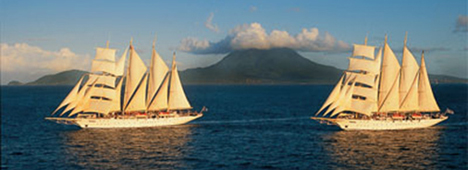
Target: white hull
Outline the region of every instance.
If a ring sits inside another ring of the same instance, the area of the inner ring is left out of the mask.
[[[187,123],[203,116],[202,114],[199,114],[195,116],[182,116],[159,118],[133,118],[125,119],[103,118],[49,118],[49,120],[52,120],[62,124],[74,125],[78,126],[82,128],[128,128],[149,127],[164,126],[179,125]]]
[[[339,119],[331,120],[332,124],[339,126],[342,130],[394,130],[413,129],[424,128],[433,126],[447,119],[447,117],[442,118],[432,119],[409,120],[378,120],[370,119],[372,120],[352,119]]]

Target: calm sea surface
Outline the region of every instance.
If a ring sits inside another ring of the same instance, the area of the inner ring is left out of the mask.
[[[468,146],[467,85],[434,85],[433,90],[442,110],[448,107],[457,112],[441,125],[425,129],[397,131],[342,131],[333,126],[322,125],[309,119],[321,105],[333,87],[316,85],[295,85],[293,86],[186,86],[185,90],[193,107],[198,110],[205,105],[210,109],[204,117],[186,125],[167,127],[124,129],[83,129],[57,124],[44,120],[58,105],[72,88],[71,86],[27,87],[1,87],[1,169],[7,169],[468,169]]]

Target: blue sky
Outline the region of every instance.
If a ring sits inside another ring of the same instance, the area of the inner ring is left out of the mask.
[[[15,79],[25,82],[31,81],[43,75],[74,68],[88,71],[97,46],[105,46],[105,42],[109,39],[111,48],[119,49],[118,56],[128,45],[130,38],[134,37],[134,44],[143,59],[148,63],[153,39],[157,35],[157,50],[164,60],[169,62],[172,57],[172,52],[176,51],[180,69],[208,66],[218,61],[230,51],[243,48],[258,47],[257,41],[247,42],[259,34],[264,34],[271,39],[268,45],[260,48],[273,48],[282,38],[291,39],[295,42],[300,42],[298,37],[317,33],[317,39],[309,39],[305,44],[295,43],[287,45],[297,49],[305,57],[316,62],[342,68],[346,68],[350,52],[346,52],[353,43],[363,43],[365,35],[369,35],[369,44],[381,47],[385,33],[389,35],[389,44],[400,58],[405,32],[408,31],[408,45],[419,61],[421,50],[426,50],[426,57],[429,73],[449,75],[468,78],[467,69],[468,46],[467,41],[467,0],[439,1],[217,1],[76,1],[58,1],[0,0],[0,30],[2,49],[1,85]],[[219,46],[222,40],[231,41],[227,46]],[[209,51],[224,48],[223,53]],[[235,38],[238,43],[232,43]]]

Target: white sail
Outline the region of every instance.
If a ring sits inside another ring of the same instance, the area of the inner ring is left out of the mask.
[[[326,112],[324,112],[323,116],[324,116],[328,115],[331,111],[336,110],[333,112],[336,112],[338,106],[339,107],[343,102],[343,100],[345,100],[346,95],[350,88],[350,87],[349,83],[353,81],[355,76],[351,75],[352,76],[348,76],[344,79],[345,81],[345,82],[342,86],[340,90],[338,95],[332,103],[331,103]]]
[[[375,62],[375,66],[376,64],[379,71],[376,75],[375,84],[376,84],[375,87],[378,88],[380,83],[379,79],[381,74],[381,68],[382,58],[381,60],[382,56],[382,48],[381,49],[380,47],[377,55],[374,61]]]
[[[147,79],[148,76],[144,76],[144,77],[141,83],[138,87],[132,98],[125,109],[123,110],[126,112],[137,111],[141,111],[146,110],[146,106],[145,103]]]
[[[384,48],[384,52],[382,65],[381,69],[379,95],[378,103],[379,107],[379,112],[383,112],[398,111],[400,102],[399,97],[399,80],[400,66],[398,61],[396,57],[390,47],[385,42]]]
[[[425,60],[424,58],[424,54],[423,52],[421,60],[421,64],[419,74],[419,84],[418,88],[419,92],[418,98],[419,96],[419,111],[424,112],[437,112],[441,111],[434,97],[431,86],[429,80],[428,74],[426,68]]]
[[[121,111],[121,91],[124,78],[121,78],[116,88],[115,92],[116,98],[111,102],[113,103],[111,109],[110,107],[110,111]]]
[[[92,97],[99,98],[103,98],[111,100],[114,100],[116,97],[116,93],[115,89],[113,89],[105,87],[93,87],[91,88],[96,88],[96,90],[93,90],[93,92],[91,94]]]
[[[82,77],[81,77],[77,84],[74,87],[62,102],[56,109],[52,114],[53,115],[61,108],[66,105],[68,105],[74,101],[78,100],[77,99],[76,96],[77,98],[78,92],[80,87],[84,76]]]
[[[374,58],[375,47],[371,46],[363,45],[354,44],[354,48],[352,56],[354,57],[357,56],[363,56],[371,59],[375,59]]]
[[[405,39],[405,45],[403,49],[402,66],[400,74],[400,85],[399,89],[400,103],[400,111],[405,112],[411,111],[415,111],[419,109],[418,87],[418,83],[419,75],[418,77],[419,67],[416,60],[406,45],[406,36]]]
[[[334,88],[330,94],[327,99],[319,110],[316,114],[317,115],[325,108],[335,101],[339,95],[339,94],[341,90],[342,82],[343,84],[344,74],[340,79],[338,83],[336,84]]]
[[[412,83],[410,87],[402,101],[400,105],[400,111],[403,112],[414,111],[418,111],[419,109],[419,96],[418,92],[419,78],[419,74],[417,74]]]
[[[174,53],[172,68],[171,75],[170,88],[169,95],[168,110],[175,110],[190,109],[192,108],[190,104],[187,99],[184,91],[178,74],[177,67],[175,61],[175,55]]]
[[[95,87],[95,82],[98,80],[96,79],[90,84],[92,85],[86,86],[82,88],[83,92],[79,92],[82,94],[78,95],[82,98],[79,98],[77,103],[76,104],[76,105],[72,111],[68,116],[69,117],[70,117],[78,113],[83,111],[88,104],[90,99],[91,99],[91,95],[96,88]],[[91,80],[90,78],[88,81]]]
[[[151,105],[149,105],[148,110],[155,111],[168,109],[168,92],[169,80],[170,76],[168,75],[162,84]]]
[[[95,60],[106,60],[111,62],[115,62],[115,56],[116,50],[114,49],[105,48],[97,47],[96,49],[96,53]]]
[[[125,50],[123,54],[117,63],[115,63],[115,76],[122,76],[124,75],[125,65],[126,57],[128,49],[125,49]]]
[[[385,98],[382,98],[382,102],[381,100],[379,95],[379,102],[381,102],[381,103],[378,110],[380,112],[386,112],[399,111],[400,102],[399,101],[399,87],[398,89],[400,79],[398,74],[397,77],[393,85],[394,86],[391,86]]]
[[[115,74],[115,62],[111,61],[103,60],[94,60],[93,59],[92,64],[91,72],[95,73],[102,72],[108,73],[111,74]]]
[[[97,76],[93,76],[89,75],[88,78],[88,79],[84,85],[82,86],[77,95],[75,98],[77,100],[73,100],[63,111],[59,116],[61,116],[65,114],[67,112],[75,108],[81,101],[84,97],[87,92],[88,92],[90,87],[96,82],[98,77]]]
[[[90,74],[89,77],[90,80],[96,80],[96,84],[99,85],[103,85],[113,88],[115,88],[116,77],[103,75],[94,74]]]
[[[403,99],[407,97],[408,92],[412,86],[413,83],[417,74],[418,74],[419,68],[418,64],[414,57],[407,47],[405,46],[403,49],[403,53],[400,82],[399,92],[400,94],[400,102],[402,105]],[[416,100],[417,102],[417,97]]]
[[[376,57],[374,58],[375,47],[365,46],[366,45],[358,47],[360,48],[355,47],[355,50],[367,49],[368,56],[372,56],[372,60],[367,59],[363,58],[356,58],[350,57],[349,59],[350,61],[348,69],[346,73],[348,76],[353,78],[353,85],[351,93],[351,96],[346,97],[346,105],[342,105],[340,109],[335,110],[335,114],[339,113],[336,111],[348,111],[355,112],[371,116],[373,111],[374,113],[377,109],[378,88],[378,81],[375,80],[379,77],[380,71],[380,62],[381,54],[382,50],[380,49]],[[353,52],[353,56],[365,56],[362,52],[358,52],[359,55],[355,55],[356,52]]]
[[[338,105],[331,115],[329,116],[332,117],[340,113],[341,112],[346,110],[351,107],[352,96],[356,82],[355,81],[351,81],[353,82],[351,85],[345,84],[346,88],[346,92],[341,99],[337,105]]]
[[[380,70],[377,64],[375,64],[374,60],[372,60],[356,58],[349,57],[349,61],[350,59],[348,70],[352,71],[359,70],[365,71],[365,72],[373,74],[378,74]]]
[[[376,75],[374,74],[365,74],[353,72],[347,71],[346,73],[347,77],[353,77],[357,78],[354,80],[359,83],[367,85],[373,87],[377,84],[375,84],[375,79]]]
[[[91,98],[89,100],[83,109],[83,112],[90,112],[104,114],[108,114],[113,104],[111,100],[107,100]],[[92,91],[96,91],[98,90],[94,90]]]
[[[130,45],[130,55],[129,64],[127,72],[125,91],[124,102],[124,110],[128,110],[125,108],[129,107],[129,105],[133,96],[144,76],[147,69],[144,63],[134,49],[132,45]],[[141,107],[135,106],[130,106],[133,108],[139,108]],[[145,105],[144,98],[143,100],[143,105]],[[145,86],[146,88],[146,84],[145,82]],[[142,99],[138,99],[136,100],[140,100]]]
[[[156,51],[153,45],[153,49],[151,63],[149,72],[148,89],[147,107],[148,109],[153,108],[150,106],[155,104],[158,105],[160,104],[154,102],[154,100],[153,100],[156,95],[156,93],[161,86],[162,83],[169,69],[167,66]],[[167,91],[166,94],[167,96]]]
[[[368,116],[372,116],[374,110],[376,110],[376,103],[375,101],[365,100],[358,99],[352,98],[350,107],[346,108],[346,110],[359,113],[364,114]]]
[[[353,94],[359,96],[364,97],[367,99],[365,100],[370,100],[376,102],[377,100],[377,95],[376,97],[377,92],[377,90],[376,88],[372,88],[360,86],[356,86],[354,89],[354,90]]]

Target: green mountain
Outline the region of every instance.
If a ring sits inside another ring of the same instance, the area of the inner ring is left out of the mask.
[[[15,80],[13,81],[11,81],[6,85],[13,86],[23,85],[23,83]]]
[[[180,73],[182,82],[189,84],[282,84],[303,83],[326,84],[332,84],[337,82],[343,71],[332,67],[315,63],[303,57],[293,50],[285,48],[279,48],[277,49],[265,50],[251,49],[232,52],[216,64],[203,68],[188,69]]]
[[[27,83],[24,85],[75,85],[79,80],[82,76],[82,75],[87,73],[89,72],[78,70],[67,70],[69,71],[65,71],[52,75],[47,75],[40,78],[32,82]]]

